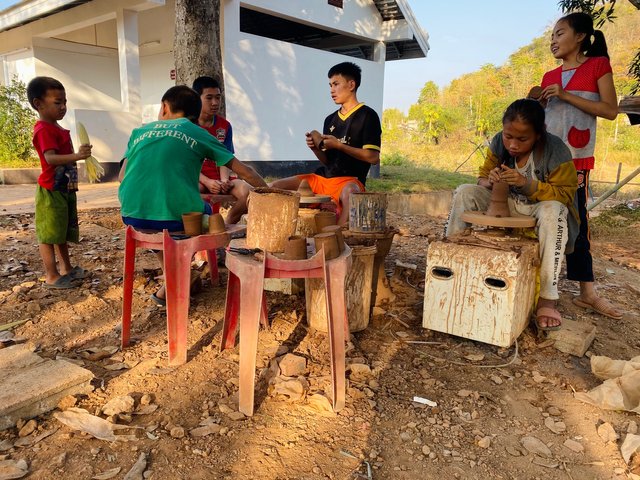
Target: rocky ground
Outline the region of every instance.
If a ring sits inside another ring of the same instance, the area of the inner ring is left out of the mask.
[[[139,253],[134,295],[133,346],[122,351],[118,348],[122,294],[123,230],[116,209],[81,212],[81,243],[72,249],[73,258],[94,273],[79,289],[58,292],[41,287],[42,269],[34,236],[32,215],[0,215],[0,324],[25,320],[2,338],[28,342],[44,357],[68,359],[94,372],[93,393],[64,400],[57,411],[72,415],[76,407],[114,423],[138,428],[114,432],[127,440],[104,441],[65,426],[51,413],[0,433],[0,476],[11,465],[28,469],[27,479],[122,478],[139,462],[127,478],[180,479],[451,479],[613,479],[634,478],[634,460],[627,466],[619,451],[626,434],[637,432],[637,414],[602,410],[579,401],[572,395],[601,383],[591,373],[589,360],[559,353],[548,340],[527,329],[518,340],[518,352],[425,330],[421,326],[426,247],[442,232],[444,218],[391,216],[388,222],[400,228],[387,263],[397,301],[378,311],[365,331],[352,335],[348,347],[348,387],[346,408],[336,415],[328,407],[330,372],[326,336],[310,330],[305,323],[304,296],[268,295],[271,329],[259,332],[257,412],[250,419],[237,412],[238,349],[218,352],[225,288],[208,286],[191,300],[188,363],[176,368],[167,367],[165,311],[148,300],[157,287],[157,266],[151,253]],[[594,246],[601,293],[625,309],[624,319],[616,321],[577,308],[570,302],[577,286],[563,281],[560,308],[565,320],[597,324],[597,336],[588,353],[627,360],[638,354],[640,343],[640,244],[638,215],[621,207],[593,227],[599,236]],[[416,270],[395,268],[395,260],[418,266]],[[436,407],[414,402],[415,395],[433,401]],[[301,363],[285,356],[290,353],[307,360]]]

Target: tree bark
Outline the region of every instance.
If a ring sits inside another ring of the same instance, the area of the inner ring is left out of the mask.
[[[215,78],[219,81],[222,91],[224,91],[224,84],[220,36],[221,0],[175,0],[175,15],[174,58],[176,74],[176,84],[191,86],[195,78],[205,75]],[[225,115],[224,95],[220,109],[220,115]]]

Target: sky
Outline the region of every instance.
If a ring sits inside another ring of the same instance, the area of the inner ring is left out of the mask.
[[[406,113],[411,104],[416,103],[420,91],[426,82],[433,81],[440,87],[448,85],[453,79],[476,70],[481,66],[490,63],[496,65],[502,65],[511,54],[545,32],[562,15],[558,8],[558,0],[538,0],[534,1],[514,0],[407,0],[419,24],[429,35],[430,49],[426,58],[420,59],[390,61],[386,63],[383,108],[398,108]]]
[[[426,58],[409,60],[388,61],[385,67],[385,80],[383,108],[397,108],[407,113],[410,104],[416,103],[421,89],[430,79],[442,88],[459,76],[475,71],[481,66],[488,63],[500,65],[506,61],[510,54],[539,36],[561,16],[557,6],[558,0],[539,0],[533,1],[515,0],[407,0],[418,22],[429,35],[430,49]],[[0,10],[18,2],[14,0],[0,0]]]

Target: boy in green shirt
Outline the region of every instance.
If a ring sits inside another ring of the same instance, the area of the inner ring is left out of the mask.
[[[120,173],[119,197],[123,222],[137,229],[156,231],[166,229],[170,231],[183,231],[182,213],[193,212],[211,213],[211,206],[202,200],[199,190],[199,176],[204,158],[213,159],[218,166],[226,166],[236,173],[238,177],[255,187],[263,187],[267,185],[253,168],[241,162],[216,139],[197,124],[201,109],[200,96],[188,86],[174,86],[164,94],[158,120],[136,129],[132,132]],[[164,286],[152,297],[157,303],[164,304]],[[158,255],[162,265],[162,251]]]

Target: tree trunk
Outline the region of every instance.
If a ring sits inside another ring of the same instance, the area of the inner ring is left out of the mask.
[[[176,84],[191,86],[194,79],[203,75],[214,77],[219,81],[222,91],[224,91],[224,84],[220,38],[221,0],[175,0],[175,17],[174,58],[176,74]],[[224,95],[219,114],[225,115]]]

